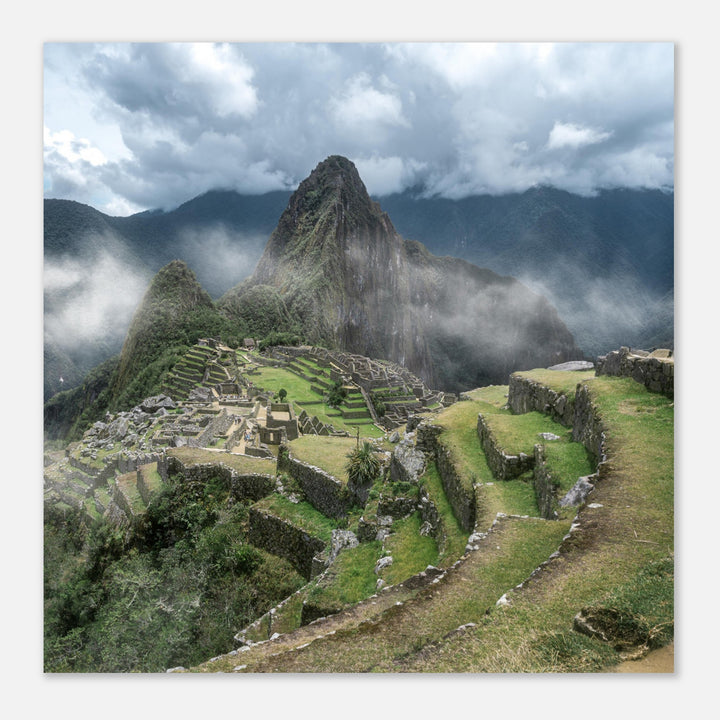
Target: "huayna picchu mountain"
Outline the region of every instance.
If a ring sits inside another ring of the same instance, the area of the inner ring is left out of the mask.
[[[370,198],[354,164],[342,156],[331,156],[319,164],[292,196],[252,276],[222,297],[218,305],[230,317],[239,317],[246,297],[264,285],[268,297],[280,298],[306,341],[400,363],[420,376],[431,386],[458,391],[490,383],[504,382],[512,370],[555,364],[582,356],[571,335],[550,303],[511,277],[503,277],[455,258],[433,256],[422,244],[400,237],[387,214]]]

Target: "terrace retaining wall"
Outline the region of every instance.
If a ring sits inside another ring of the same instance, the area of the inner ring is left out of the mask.
[[[322,469],[303,462],[292,457],[286,444],[279,447],[277,467],[278,472],[285,472],[293,478],[299,485],[307,501],[326,516],[339,519],[346,517],[350,504],[350,497],[340,481]]]
[[[213,463],[185,464],[177,457],[165,455],[159,459],[157,464],[158,472],[163,481],[167,482],[170,475],[180,474],[187,480],[202,482],[207,482],[211,479],[219,477],[225,482],[232,496],[237,500],[248,499],[257,501],[273,492],[275,488],[275,476],[263,473],[240,473],[221,462]]]
[[[449,450],[443,443],[441,439],[442,428],[425,421],[419,424],[416,430],[417,434],[416,447],[426,453],[435,461],[444,491],[456,518],[465,532],[472,532],[475,525],[477,513],[476,496],[472,487],[468,488],[467,483],[463,483],[462,479],[456,468]]]
[[[478,414],[477,430],[481,445],[484,451],[490,468],[494,477],[499,480],[508,480],[519,476],[533,468],[534,457],[523,453],[516,455],[507,455],[500,447],[492,431],[481,413]]]
[[[623,346],[619,350],[613,351],[604,356],[598,357],[596,365],[596,376],[605,375],[625,377],[631,377],[651,391],[660,393],[670,398],[674,398],[674,361],[671,350],[658,350],[651,353],[639,350],[633,350]]]
[[[508,406],[514,414],[524,414],[533,410],[549,416],[555,421],[566,427],[572,427],[575,413],[574,400],[564,393],[555,391],[529,378],[512,373],[509,379]]]
[[[326,543],[295,526],[275,516],[251,507],[249,511],[249,521],[248,538],[250,543],[273,554],[287,559],[302,576],[309,580],[324,569],[324,564],[314,559],[325,550]]]

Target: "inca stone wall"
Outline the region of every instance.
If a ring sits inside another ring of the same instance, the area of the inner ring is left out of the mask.
[[[326,546],[323,541],[288,523],[279,518],[251,507],[249,513],[249,520],[248,539],[252,544],[273,554],[287,559],[302,576],[310,580],[318,570],[318,563],[314,563],[315,556],[323,552]]]
[[[544,446],[537,443],[534,447],[534,457],[533,480],[536,500],[541,517],[550,520],[556,517],[555,507],[557,500],[557,484],[554,480],[546,464],[545,459]]]
[[[508,406],[513,413],[520,414],[535,411],[548,415],[555,421],[567,427],[572,427],[574,416],[574,400],[563,393],[559,393],[527,377],[514,374],[509,377]]]
[[[275,488],[275,480],[274,476],[258,473],[240,473],[220,462],[186,465],[179,459],[173,456],[163,456],[157,463],[158,471],[162,479],[167,482],[169,475],[180,474],[186,479],[205,483],[211,479],[219,477],[225,482],[232,496],[237,500],[248,499],[257,501],[273,492]]]
[[[597,463],[605,460],[604,435],[604,427],[598,410],[592,401],[590,391],[586,385],[580,384],[576,390],[575,407],[575,415],[572,428],[572,437],[573,441],[582,443]]]
[[[499,480],[507,480],[515,478],[532,469],[534,462],[534,457],[521,453],[514,455],[506,455],[500,446],[482,414],[478,414],[477,432],[489,466],[494,477]]]
[[[596,368],[596,374],[626,377],[630,377],[642,384],[650,391],[661,393],[670,398],[674,398],[674,359],[671,350],[657,350],[650,352],[639,350],[632,350],[625,346],[621,348],[597,359]]]
[[[287,446],[282,445],[279,449],[277,468],[278,472],[284,472],[291,476],[299,485],[307,501],[326,516],[339,519],[346,517],[350,503],[350,498],[342,484],[335,478],[325,471],[291,457]]]
[[[435,461],[444,491],[455,516],[463,529],[467,532],[473,532],[477,514],[476,497],[473,488],[463,481],[455,466],[449,450],[442,442],[441,436],[442,428],[427,422],[421,422],[416,429],[417,434],[416,447],[426,453]]]

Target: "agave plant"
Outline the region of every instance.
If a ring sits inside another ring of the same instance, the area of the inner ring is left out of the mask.
[[[347,454],[348,461],[346,468],[348,475],[348,488],[356,501],[363,505],[367,502],[370,489],[380,473],[381,463],[374,451],[373,445],[367,440]]]

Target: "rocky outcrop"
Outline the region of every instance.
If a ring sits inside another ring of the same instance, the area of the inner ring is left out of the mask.
[[[274,288],[309,342],[367,356],[392,360],[419,375],[429,386],[462,390],[505,381],[510,372],[570,360],[581,354],[552,304],[511,277],[501,276],[456,258],[432,256],[422,244],[401,237],[379,205],[371,200],[354,164],[344,157],[332,156],[321,162],[296,190],[269,241],[252,277],[227,293],[220,305],[231,315],[255,287]]]
[[[425,470],[425,455],[414,447],[413,442],[414,434],[408,434],[393,451],[390,463],[390,477],[393,482],[407,482],[413,484],[417,484],[419,478]]]

